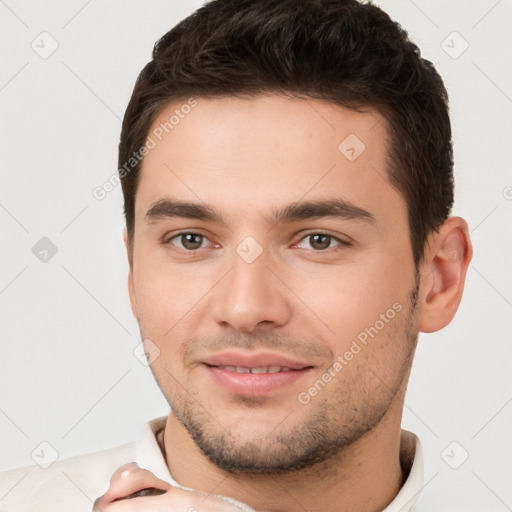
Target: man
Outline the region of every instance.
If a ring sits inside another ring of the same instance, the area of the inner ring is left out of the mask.
[[[24,500],[6,497],[5,510],[91,510],[139,510],[404,511],[412,509],[423,486],[421,447],[416,435],[400,430],[404,396],[419,332],[434,332],[448,325],[458,308],[472,251],[465,220],[450,216],[453,199],[453,161],[446,91],[433,66],[422,58],[403,30],[378,8],[351,0],[212,0],[175,27],[156,44],[152,59],[139,76],[123,122],[119,152],[119,171],[124,193],[130,300],[155,377],[172,410],[167,418],[151,421],[139,443],[54,464],[50,471],[32,471],[16,489],[25,488]],[[7,473],[4,488],[12,487],[23,475],[23,470]]]

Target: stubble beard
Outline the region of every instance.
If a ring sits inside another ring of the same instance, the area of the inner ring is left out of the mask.
[[[419,281],[416,275],[416,283],[409,295],[409,308],[402,320],[394,319],[389,336],[399,342],[400,350],[390,356],[389,372],[382,378],[367,366],[359,364],[350,381],[345,380],[334,396],[320,394],[307,405],[309,412],[306,417],[289,428],[279,427],[265,435],[248,440],[239,437],[222,427],[222,417],[218,421],[189,393],[181,392],[166,397],[174,415],[184,427],[202,453],[219,468],[230,473],[286,474],[312,467],[342,453],[349,446],[376,427],[384,417],[400,389],[404,387],[407,381],[418,338],[416,319]],[[258,407],[258,400],[245,399],[250,419],[250,407]],[[365,389],[367,382],[365,375],[373,382],[370,389]],[[349,364],[356,363],[357,357]],[[243,401],[240,397],[237,406]]]

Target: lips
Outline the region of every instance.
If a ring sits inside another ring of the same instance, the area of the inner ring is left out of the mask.
[[[314,367],[306,362],[298,361],[282,355],[269,353],[251,354],[246,354],[231,352],[227,352],[208,357],[203,361],[203,365],[213,382],[231,394],[247,396],[262,396],[269,395],[288,385],[292,384],[308,373]]]
[[[233,366],[227,365],[229,366],[214,366],[223,370],[231,371],[239,373],[244,373],[261,374],[268,373],[272,374],[281,372],[286,371],[295,371],[291,369],[293,368],[287,367],[272,366],[266,367],[245,367]]]
[[[306,362],[298,361],[282,355],[270,353],[247,354],[232,352],[226,352],[213,355],[205,358],[203,362],[208,366],[223,367],[246,368],[250,369],[263,368],[275,368],[291,370],[301,370],[313,366]]]

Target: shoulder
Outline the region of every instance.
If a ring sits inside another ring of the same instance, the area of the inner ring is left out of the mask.
[[[92,505],[95,499],[106,491],[112,473],[120,466],[135,459],[135,443],[130,443],[118,447],[98,452],[74,457],[56,462],[46,469],[36,465],[12,470],[0,473],[0,510],[11,512],[21,511],[26,512],[36,511],[41,512],[49,511],[55,512],[72,510],[78,512],[92,510]]]

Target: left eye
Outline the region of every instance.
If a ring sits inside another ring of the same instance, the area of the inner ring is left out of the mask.
[[[167,243],[172,243],[180,248],[188,251],[192,251],[207,246],[208,239],[203,235],[196,233],[181,233],[169,239]]]
[[[302,248],[311,249],[317,251],[323,251],[331,248],[335,245],[347,245],[346,243],[335,237],[327,234],[316,233],[314,234],[310,234],[303,238],[299,244],[299,246],[305,242],[303,241],[307,241],[309,247],[304,247]]]

